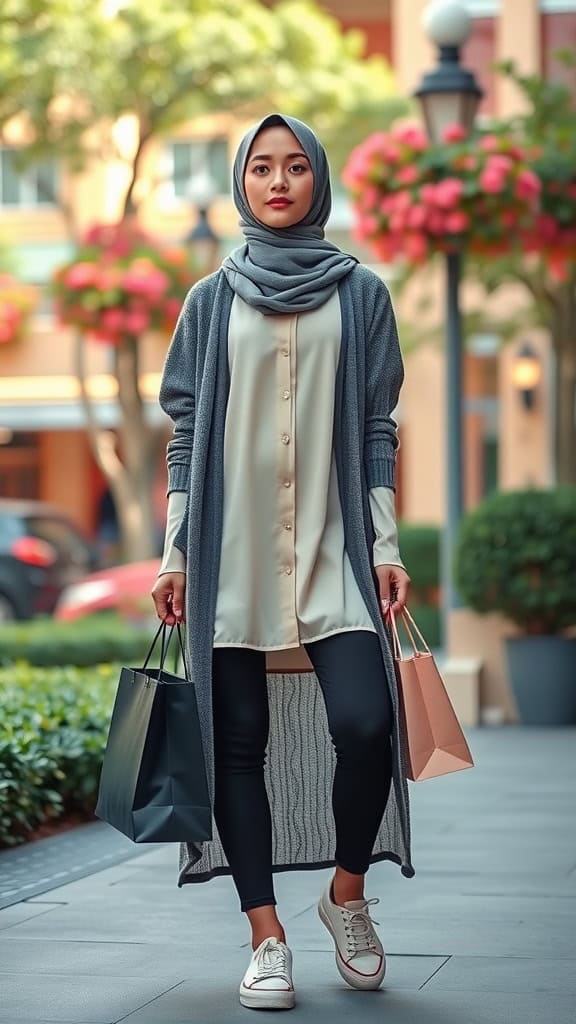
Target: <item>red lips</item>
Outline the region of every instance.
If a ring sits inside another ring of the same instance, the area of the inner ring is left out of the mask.
[[[292,205],[292,201],[285,198],[275,198],[268,201],[266,205],[268,205],[274,208],[283,209],[290,205]]]

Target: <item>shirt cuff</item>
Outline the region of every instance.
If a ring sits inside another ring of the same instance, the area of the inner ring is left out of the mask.
[[[168,498],[166,530],[163,555],[158,576],[168,572],[186,572],[186,559],[181,550],[174,545],[174,540],[177,534],[185,512],[187,500],[187,492],[181,491],[171,491]]]
[[[395,509],[395,493],[388,487],[380,486],[369,489],[369,498],[372,520],[376,537],[373,549],[373,562],[374,566],[385,564],[398,566],[405,568],[400,557]]]

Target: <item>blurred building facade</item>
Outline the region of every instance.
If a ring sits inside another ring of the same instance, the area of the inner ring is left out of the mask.
[[[46,296],[24,341],[0,348],[0,494],[10,496],[41,498],[63,507],[87,530],[95,534],[105,485],[90,453],[75,374],[74,335],[55,326]],[[533,409],[524,408],[513,385],[512,367],[521,338],[501,350],[499,338],[487,335],[473,337],[465,359],[466,500],[470,506],[496,486],[546,485],[552,482],[551,438],[549,429],[548,348],[546,337],[533,330],[528,340],[540,356],[545,374]],[[485,90],[480,116],[513,114],[521,101],[512,84],[497,77],[492,67],[497,61],[513,59],[520,70],[574,79],[554,58],[555,50],[576,46],[576,0],[467,0],[474,19],[473,32],[462,59],[475,70]],[[148,148],[145,171],[152,179],[161,171],[166,180],[141,206],[143,225],[164,239],[181,239],[194,223],[187,186],[197,170],[207,167],[218,188],[209,216],[225,251],[240,240],[229,192],[230,160],[243,127],[229,116],[212,116],[182,127],[177,134]],[[431,342],[407,355],[407,376],[398,415],[401,426],[399,513],[408,521],[441,524],[445,489],[443,427],[444,394],[442,346]],[[32,175],[18,177],[11,166],[10,150],[19,144],[17,125],[10,145],[0,150],[0,231],[17,252],[21,276],[44,288],[53,270],[72,250],[60,212],[44,200],[40,181]],[[364,29],[368,53],[383,53],[394,67],[401,93],[411,94],[423,71],[435,65],[436,57],[419,23],[428,0],[323,0],[321,5],[338,17],[344,27]],[[125,181],[125,168],[113,163],[72,179],[57,179],[83,225],[116,218]],[[114,381],[110,374],[110,353],[104,345],[90,344],[90,387],[102,424],[115,428]],[[164,421],[155,399],[167,340],[152,336],[143,340],[143,387],[151,420]],[[352,217],[340,197],[328,233],[341,245],[357,249],[348,237]],[[443,281],[433,282],[433,319],[442,322]],[[156,497],[159,520],[164,514],[164,467],[159,462]],[[132,126],[128,117],[117,125],[118,138],[130,147]],[[399,308],[400,319],[409,323],[414,296],[408,291]],[[56,165],[38,172],[57,177],[61,172]],[[359,254],[370,264],[372,256],[366,251]],[[378,267],[386,279],[390,269]]]

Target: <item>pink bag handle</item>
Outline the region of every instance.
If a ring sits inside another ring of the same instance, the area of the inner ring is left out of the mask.
[[[430,653],[430,650],[423,636],[406,607],[401,614],[403,625],[411,645],[414,655],[418,656],[424,653]],[[390,607],[389,612],[393,639],[394,657],[398,660],[402,660],[402,650],[397,627],[395,614]],[[416,642],[412,629],[413,629],[421,643],[424,650],[420,650]]]

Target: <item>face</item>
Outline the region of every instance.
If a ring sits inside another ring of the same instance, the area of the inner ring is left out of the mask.
[[[244,183],[248,203],[255,217],[264,225],[275,228],[285,228],[297,224],[305,218],[311,207],[314,184],[312,169],[301,145],[291,131],[285,126],[277,125],[263,130],[255,137],[247,160]]]

